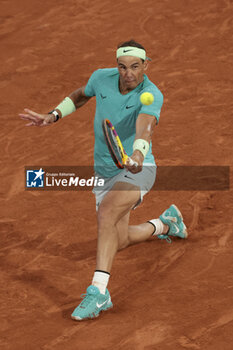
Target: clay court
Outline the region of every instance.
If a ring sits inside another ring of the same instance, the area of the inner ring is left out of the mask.
[[[68,117],[51,126],[42,128],[28,127],[18,116],[26,107],[38,112],[45,113],[51,110],[71,92],[86,83],[95,69],[115,66],[115,50],[118,43],[133,38],[143,44],[152,60],[147,74],[164,94],[164,102],[159,123],[153,135],[153,150],[158,166],[229,166],[231,182],[232,174],[233,46],[233,0],[157,0],[122,0],[116,1],[98,0],[91,2],[86,0],[12,1],[1,0],[0,8],[1,72],[0,77],[1,99],[1,135],[0,270],[0,346],[1,350],[105,350],[109,349],[120,350],[231,350],[233,341],[233,284],[232,189],[221,190],[153,190],[145,198],[141,206],[131,214],[131,224],[138,224],[159,216],[172,202],[181,209],[189,234],[188,240],[173,239],[172,245],[157,239],[133,246],[118,253],[115,260],[109,285],[114,308],[92,321],[76,322],[70,319],[70,314],[80,301],[80,297],[90,283],[95,267],[97,228],[94,197],[91,191],[25,191],[25,166],[67,166],[92,165],[94,140],[93,127],[95,99]],[[169,183],[169,177],[163,180]]]

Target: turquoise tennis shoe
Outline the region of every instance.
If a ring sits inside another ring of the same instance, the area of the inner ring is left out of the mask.
[[[177,207],[173,204],[169,208],[164,211],[159,217],[161,221],[169,226],[169,230],[167,234],[159,235],[158,236],[159,239],[166,239],[170,244],[172,239],[168,236],[175,236],[184,239],[188,237],[187,229],[183,221],[183,218],[181,213]]]
[[[86,293],[81,296],[83,299],[81,303],[78,306],[73,312],[71,316],[72,319],[79,321],[87,319],[90,319],[98,317],[101,311],[105,311],[113,307],[113,304],[112,304],[110,295],[108,290],[106,289],[105,295],[100,293],[99,289],[96,286],[90,285],[87,289]]]

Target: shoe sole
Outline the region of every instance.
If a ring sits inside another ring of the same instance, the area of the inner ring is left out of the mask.
[[[94,319],[98,317],[99,317],[99,316],[103,311],[107,311],[111,309],[112,307],[113,309],[113,304],[107,308],[102,310],[96,315],[92,317],[81,318],[74,316],[71,315],[71,318],[76,321],[80,321],[78,322],[82,321]]]
[[[176,205],[174,204],[172,204],[171,207],[175,208],[175,209],[177,212],[179,217],[183,220],[183,217],[180,211]]]
[[[188,236],[187,228],[183,220],[183,217],[180,211],[176,205],[174,204],[170,205],[177,211],[178,215],[181,219],[183,222],[185,228],[183,232],[182,230],[182,235],[183,233],[184,237],[178,237],[181,238],[185,238],[185,240]]]

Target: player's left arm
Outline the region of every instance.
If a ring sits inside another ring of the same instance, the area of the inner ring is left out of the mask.
[[[147,114],[139,114],[136,123],[136,132],[135,141],[138,140],[144,140],[148,142],[150,145],[150,141],[151,141],[154,128],[157,122],[155,116],[154,116]],[[128,170],[132,172],[133,173],[137,173],[141,171],[143,165],[144,157],[141,151],[136,149],[135,149],[131,157],[134,161],[138,163],[138,167],[132,166],[126,166]]]

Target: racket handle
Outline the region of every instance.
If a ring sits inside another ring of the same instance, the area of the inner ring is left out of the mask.
[[[135,161],[134,161],[129,157],[127,158],[127,162],[130,166],[134,166],[137,167],[138,165],[139,164]]]

